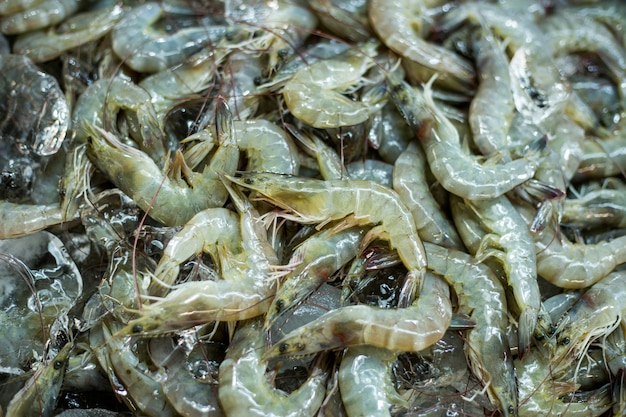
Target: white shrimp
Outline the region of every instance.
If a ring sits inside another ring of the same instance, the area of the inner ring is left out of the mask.
[[[356,416],[374,415],[382,417],[391,416],[390,409],[393,405],[408,409],[408,404],[396,391],[392,377],[392,364],[397,358],[397,352],[371,346],[355,346],[347,349],[341,361],[338,377],[339,386],[342,400],[348,416]]]
[[[332,128],[359,124],[368,120],[370,113],[367,105],[359,101],[353,101],[341,93],[358,85],[365,72],[375,64],[373,58],[377,44],[370,42],[339,57],[318,61],[299,70],[285,85],[283,89],[283,95],[287,106],[293,115],[304,122],[316,128]]]
[[[112,47],[115,53],[129,66],[136,71],[152,73],[165,70],[183,62],[186,58],[199,51],[208,43],[217,41],[225,35],[226,28],[222,26],[201,26],[182,29],[173,34],[160,33],[151,27],[165,13],[161,4],[148,2],[137,6],[128,12],[124,16],[115,26],[111,34]]]
[[[0,239],[6,239],[13,238],[36,232],[52,226],[64,223],[67,220],[65,211],[58,205],[46,205],[22,204],[12,203],[4,200],[0,200]]]
[[[50,29],[27,33],[17,37],[13,46],[13,53],[27,56],[34,62],[45,62],[58,57],[67,51],[98,39],[106,35],[123,16],[125,10],[121,5],[117,4],[112,7],[82,13],[72,17],[55,29]]]
[[[416,223],[421,240],[456,249],[462,248],[463,244],[454,227],[446,217],[440,206],[432,195],[426,177],[427,166],[425,156],[416,143],[412,141],[396,160],[393,173],[393,188],[410,210]]]
[[[396,249],[408,272],[400,303],[406,305],[410,304],[420,288],[426,265],[425,253],[411,213],[393,190],[371,181],[347,180],[334,180],[328,181],[271,174],[243,173],[239,178],[227,177],[235,183],[258,192],[272,203],[294,214],[286,216],[302,223],[326,223],[332,220],[347,219],[347,224],[376,225],[364,240],[364,246],[372,239],[379,236],[388,240],[391,247]]]
[[[290,332],[265,353],[265,357],[269,358],[294,355],[298,356],[311,354],[322,351],[360,345],[367,345],[383,348],[397,352],[409,351],[416,352],[426,348],[439,340],[443,335],[450,324],[452,316],[452,310],[448,285],[439,278],[431,274],[426,274],[422,290],[416,301],[407,308],[382,308],[365,305],[352,305],[332,310],[313,321]]]
[[[403,81],[393,77],[388,80],[392,97],[394,102],[409,124],[416,132],[425,152],[432,173],[442,186],[451,193],[471,200],[494,198],[507,192],[531,178],[536,170],[539,160],[539,152],[545,143],[537,142],[532,144],[524,158],[513,160],[498,165],[493,159],[482,163],[478,157],[469,154],[461,145],[458,131],[433,100],[430,82],[425,86],[423,94]]]
[[[426,41],[429,22],[427,22],[427,2],[423,0],[407,0],[390,2],[383,0],[370,0],[369,5],[369,14],[371,25],[380,38],[390,49],[414,64],[427,70],[430,74],[425,76],[421,81],[425,81],[434,73],[439,74],[438,81],[442,82],[447,87],[465,92],[471,91],[474,83],[475,74],[472,64],[454,52],[445,48]]]
[[[287,417],[304,416],[315,416],[324,399],[326,388],[325,382],[329,373],[316,366],[307,380],[297,389],[288,395],[272,386],[266,378],[267,363],[262,357],[266,340],[266,334],[260,321],[256,320],[240,324],[227,351],[226,356],[220,365],[219,374],[219,388],[218,395],[225,414],[234,417],[246,415],[251,416]]]

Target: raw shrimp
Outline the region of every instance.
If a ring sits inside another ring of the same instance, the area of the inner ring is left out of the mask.
[[[348,52],[339,57],[318,61],[299,70],[284,86],[283,93],[286,105],[294,116],[312,127],[326,129],[359,124],[368,120],[370,113],[367,105],[359,101],[354,101],[343,95],[342,92],[359,86],[362,77],[375,63],[374,59],[377,43],[369,42]]]
[[[293,213],[289,217],[301,223],[325,223],[347,217],[348,224],[370,224],[377,225],[368,234],[371,239],[379,236],[389,241],[391,247],[396,249],[408,271],[407,280],[401,294],[401,304],[409,305],[419,290],[425,270],[426,258],[412,215],[396,193],[391,189],[370,181],[335,180],[329,181],[269,174],[243,173],[239,178],[227,177],[237,184],[258,192],[272,203]],[[365,242],[370,242],[366,236]]]
[[[224,361],[220,364],[219,373],[219,388],[218,395],[226,416],[267,416],[276,417],[315,416],[324,399],[326,387],[325,382],[328,376],[328,372],[315,365],[308,379],[299,388],[288,395],[270,385],[266,377],[267,362],[262,357],[265,350],[266,334],[260,321],[256,320],[240,324],[228,349]]]
[[[410,210],[416,223],[419,235],[422,240],[450,248],[462,248],[463,244],[454,227],[447,218],[439,205],[430,192],[430,187],[426,179],[426,172],[427,168],[425,155],[414,141],[401,153],[394,165],[393,188]]]
[[[287,274],[267,313],[264,326],[268,330],[288,311],[301,303],[316,289],[349,261],[357,255],[361,241],[365,233],[365,229],[358,227],[340,231],[336,231],[331,228],[322,231],[308,238],[295,249],[288,265],[295,265],[294,269]]]
[[[206,45],[217,41],[225,35],[226,30],[225,26],[203,26],[184,28],[173,34],[162,33],[152,28],[153,24],[163,16],[164,10],[160,4],[149,2],[136,6],[125,14],[112,30],[111,37],[113,50],[124,63],[136,71],[151,73],[165,70],[177,64],[181,64],[186,58],[199,51]]]
[[[618,266],[626,262],[626,236],[618,237],[612,240],[600,242],[596,244],[572,243],[553,226],[549,225],[541,234],[535,236],[536,265],[538,274],[552,284],[562,288],[571,289],[577,289],[589,287],[606,276]],[[533,215],[532,210],[524,206],[518,206],[518,211],[527,222],[531,221]]]
[[[510,87],[509,60],[502,46],[487,27],[478,29],[479,34],[474,36],[472,45],[479,74],[479,82],[478,87],[469,107],[469,122],[472,133],[472,139],[483,155],[489,156],[497,152],[506,152],[507,144],[507,135],[513,119],[515,109],[512,92]]]
[[[241,241],[239,251],[222,257],[223,279],[212,281],[196,281],[180,284],[164,298],[144,307],[139,313],[139,317],[130,321],[118,334],[138,334],[142,336],[157,335],[187,328],[212,321],[235,321],[255,317],[267,312],[277,287],[277,270],[278,260],[273,248],[267,239],[267,233],[258,219],[258,214],[249,201],[244,198],[240,191],[225,183],[236,207],[240,214],[240,231]],[[183,251],[181,258],[201,249],[202,239],[195,240],[197,226],[181,233],[182,242],[175,241],[173,248]],[[164,264],[177,265],[168,258]]]
[[[371,25],[382,41],[392,50],[411,62],[423,67],[431,73],[420,81],[425,81],[434,73],[439,74],[438,80],[446,87],[464,92],[472,91],[475,75],[472,64],[454,52],[425,40],[429,27],[427,5],[425,0],[408,0],[389,2],[382,0],[371,0],[368,6],[368,11]]]
[[[551,322],[548,314],[542,311],[541,300],[537,279],[536,260],[536,254],[533,239],[523,218],[505,195],[491,200],[485,200],[465,201],[469,208],[474,211],[483,228],[488,234],[484,237],[476,254],[477,259],[484,259],[493,256],[501,262],[510,287],[520,312],[518,328],[519,349],[521,357],[530,348],[531,338],[539,321],[539,331],[545,331]]]
[[[517,358],[514,363],[517,373],[520,403],[518,412],[519,417],[531,417],[540,416],[558,417],[562,416],[583,417],[599,416],[611,408],[612,403],[607,386],[602,387],[595,391],[590,392],[577,393],[578,398],[574,398],[568,403],[565,398],[560,398],[570,390],[575,390],[574,382],[554,381],[551,373],[552,369],[552,361],[542,355],[539,350],[532,350],[523,358]]]
[[[390,409],[394,405],[407,409],[409,404],[398,393],[395,388],[391,370],[393,362],[397,359],[398,352],[370,346],[355,346],[347,349],[341,361],[338,378],[342,401],[346,409],[348,416],[359,416],[374,415],[382,417],[391,416]]]
[[[6,239],[18,237],[39,231],[51,226],[61,224],[67,220],[65,211],[58,205],[37,205],[12,203],[4,200],[0,200],[0,239]]]
[[[254,120],[238,121],[234,122],[235,134],[238,146],[246,153],[248,160],[247,170],[255,172],[268,172],[282,174],[297,175],[299,170],[299,160],[297,156],[296,148],[293,142],[280,127],[264,119],[252,119]]]
[[[162,391],[161,385],[154,372],[147,369],[147,364],[141,362],[136,349],[132,350],[135,343],[131,343],[123,338],[114,337],[110,334],[115,331],[117,327],[116,323],[99,322],[99,325],[90,329],[90,344],[96,352],[101,367],[108,375],[112,386],[116,389],[122,399],[131,409],[136,410],[149,417],[173,417],[179,415],[167,401]]]
[[[147,91],[134,83],[123,78],[118,76],[108,79],[100,79],[89,86],[77,99],[72,116],[72,123],[75,134],[75,140],[79,143],[86,143],[91,129],[89,125],[93,125],[111,132],[117,136],[121,135],[117,129],[118,115],[123,110],[127,111],[126,115],[134,113],[138,123],[137,141],[140,149],[149,154],[153,161],[161,166],[165,160],[162,128],[158,120],[155,110],[150,101],[151,97]]]
[[[558,324],[559,328],[555,335],[556,347],[550,360],[554,365],[555,377],[565,372],[572,362],[581,359],[591,343],[603,336],[610,334],[616,327],[620,326],[624,316],[624,306],[621,301],[626,294],[626,271],[617,271],[610,274],[590,287],[581,297],[577,303],[563,316]]]
[[[39,2],[35,2],[30,9],[24,9],[17,11],[13,14],[0,18],[0,32],[9,35],[14,35],[40,29],[57,24],[78,10],[80,1],[78,0],[44,0]]]
[[[67,342],[55,357],[44,366],[35,372],[25,385],[13,398],[9,404],[4,415],[8,417],[37,416],[46,417],[51,416],[54,411],[57,398],[60,392],[70,355],[74,346],[74,342]]]
[[[621,186],[617,189],[605,189],[593,190],[577,198],[563,200],[562,224],[581,230],[585,230],[604,227],[621,228],[626,227],[626,188]]]
[[[367,159],[365,160],[359,160],[349,163],[345,168],[347,176],[351,179],[356,180],[369,180],[388,187],[392,187],[393,179],[394,165],[375,159]]]
[[[579,166],[575,175],[571,181],[578,182],[596,178],[602,178],[619,175],[624,175],[626,164],[626,141],[625,137],[621,132],[626,130],[626,118],[622,118],[621,126],[614,129],[614,133],[598,138],[588,137],[583,143],[583,154]]]
[[[17,38],[13,46],[14,53],[27,56],[34,62],[45,62],[58,57],[67,51],[98,39],[106,35],[121,18],[125,10],[121,5],[117,4],[112,7],[92,11],[73,16],[56,29],[41,30],[22,35]]]
[[[539,152],[545,142],[535,142],[529,147],[524,158],[498,164],[491,159],[482,164],[478,157],[468,154],[461,145],[458,131],[433,100],[430,82],[424,88],[423,94],[404,81],[392,77],[388,79],[391,94],[394,102],[409,124],[416,132],[425,152],[432,173],[442,186],[451,193],[469,199],[485,199],[497,197],[532,178],[539,161]]]
[[[491,401],[499,406],[505,416],[514,415],[517,407],[517,390],[513,365],[507,337],[508,315],[506,299],[502,285],[490,268],[478,262],[469,255],[459,251],[445,248],[425,242],[429,270],[444,277],[457,293],[460,314],[468,314],[477,325],[467,333],[466,350],[472,372],[486,387]]]
[[[335,150],[331,146],[327,144],[313,131],[298,129],[292,126],[288,126],[287,129],[303,146],[304,152],[316,159],[320,176],[325,180],[332,180],[347,179],[345,171],[341,159]]]
[[[311,0],[308,5],[316,14],[322,25],[341,38],[355,42],[361,42],[366,40],[372,36],[371,30],[367,14],[367,0],[361,0],[346,2],[334,0]]]
[[[34,7],[43,2],[43,0],[4,0],[0,5],[0,16],[5,16],[9,15],[14,14],[18,12],[24,11]]]
[[[150,157],[137,149],[121,143],[114,135],[96,126],[92,127],[87,152],[94,165],[131,198],[154,219],[168,226],[184,224],[198,212],[211,207],[220,207],[225,203],[228,193],[217,175],[217,171],[233,174],[237,168],[239,153],[232,131],[226,122],[226,128],[231,130],[221,141],[220,147],[202,173],[192,172],[186,165],[181,155],[177,159],[185,178],[163,177],[162,171]]]
[[[360,345],[369,345],[399,352],[407,351],[416,352],[426,348],[440,339],[450,324],[452,316],[448,285],[435,275],[426,274],[420,296],[407,308],[381,308],[365,305],[352,305],[332,310],[313,321],[290,332],[265,353],[265,357],[294,356],[307,355],[322,351]]]

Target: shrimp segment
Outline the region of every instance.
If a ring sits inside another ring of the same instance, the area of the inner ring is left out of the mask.
[[[302,223],[323,223],[351,216],[350,221],[361,225],[370,224],[379,225],[369,234],[380,235],[388,240],[391,247],[396,249],[408,271],[406,287],[401,298],[406,305],[410,304],[422,281],[426,265],[426,256],[411,213],[393,190],[371,181],[349,180],[335,180],[327,181],[274,174],[243,173],[239,178],[225,176],[230,180],[244,187],[259,192],[272,203],[293,213],[293,219]]]
[[[452,310],[448,285],[438,277],[427,273],[419,298],[406,308],[391,309],[381,308],[365,305],[357,305],[342,307],[331,311],[311,322],[288,333],[264,355],[268,358],[293,355],[307,355],[322,351],[360,345],[367,345],[384,348],[399,352],[406,351],[417,352],[440,340],[451,322]]]

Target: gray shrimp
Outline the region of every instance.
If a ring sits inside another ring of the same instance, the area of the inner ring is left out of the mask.
[[[296,416],[315,416],[324,399],[326,388],[325,382],[329,372],[317,367],[313,369],[308,379],[296,390],[288,395],[272,386],[266,378],[267,363],[263,356],[265,350],[266,336],[261,321],[253,320],[245,323],[240,323],[219,369],[219,386],[218,395],[225,414],[229,416],[240,416],[244,415],[255,416],[287,417]]]
[[[41,1],[31,2],[30,8],[21,7],[12,14],[4,16],[0,18],[0,32],[9,35],[19,34],[55,25],[76,12],[80,4],[80,0],[45,0]]]

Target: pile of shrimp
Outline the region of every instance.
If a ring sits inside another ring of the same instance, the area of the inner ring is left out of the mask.
[[[5,0],[0,3],[0,256],[3,278],[0,284],[0,416],[395,416],[467,415],[478,416],[592,416],[626,414],[626,268],[626,52],[626,4],[620,0],[396,0],[225,0],[221,1]]]

